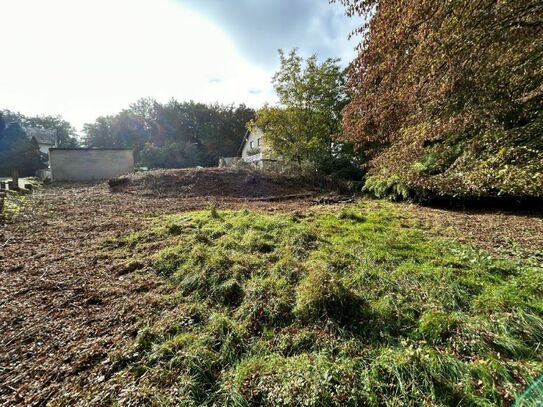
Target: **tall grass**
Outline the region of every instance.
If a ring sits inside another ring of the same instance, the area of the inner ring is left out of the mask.
[[[155,228],[130,237],[129,249],[146,256],[145,245],[165,240],[169,246],[151,255],[155,269],[175,286],[179,293],[177,308],[140,333],[132,350],[117,357],[123,362],[110,379],[116,383],[134,382],[132,390],[114,395],[116,401],[138,403],[196,405],[284,405],[288,406],[371,405],[401,406],[418,405],[509,405],[543,369],[543,270],[523,264],[503,261],[465,246],[425,236],[423,232],[408,225],[388,204],[372,210],[359,203],[337,213],[318,211],[304,215],[254,213],[249,211],[224,211],[215,209],[159,218]]]

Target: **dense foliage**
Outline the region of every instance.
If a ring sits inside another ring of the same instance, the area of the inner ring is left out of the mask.
[[[294,50],[287,54],[280,50],[280,68],[273,78],[272,82],[279,101],[277,106],[265,106],[257,112],[255,120],[251,125],[262,129],[274,152],[290,161],[312,163],[319,169],[331,172],[341,171],[342,167],[351,167],[355,165],[354,151],[348,143],[338,141],[341,131],[341,112],[348,100],[345,84],[345,72],[334,58],[319,63],[315,54],[305,60]]]
[[[46,159],[40,151],[39,146],[35,139],[29,139],[23,129],[18,122],[12,122],[7,126],[2,114],[0,114],[0,175],[5,176],[11,176],[13,170],[17,170],[20,176],[33,176],[38,169],[44,168]]]
[[[148,264],[174,287],[174,291],[152,301],[170,305],[162,317],[142,327],[135,342],[127,343],[126,349],[109,355],[115,366],[90,393],[88,398],[114,404],[149,405],[319,406],[509,405],[543,369],[540,345],[543,335],[543,272],[535,265],[502,261],[467,247],[425,236],[414,221],[386,205],[363,202],[333,213],[320,209],[308,214],[267,214],[242,210],[234,211],[210,210],[159,217],[153,227],[119,238],[105,239],[103,249],[113,257]]]
[[[244,105],[235,106],[214,104],[210,105],[192,102],[179,102],[173,99],[167,103],[162,104],[152,99],[141,99],[115,116],[99,117],[94,123],[84,125],[85,143],[90,147],[134,148],[136,160],[139,164],[151,167],[178,168],[194,166],[216,166],[220,157],[236,156],[244,136],[246,123],[253,118],[254,111]]]
[[[55,130],[57,139],[58,147],[68,148],[77,147],[78,145],[78,140],[75,128],[67,121],[60,116],[49,116],[45,115],[37,116],[27,116],[20,113],[7,110],[3,110],[2,113],[7,124],[14,121],[19,122],[22,127],[31,127],[51,130]]]
[[[539,0],[341,0],[351,15],[364,16],[367,22],[359,30],[364,36],[359,55],[350,67],[348,83],[353,98],[344,111],[345,138],[373,152],[367,188],[382,194],[414,194],[481,196],[543,196],[543,43],[543,3]]]

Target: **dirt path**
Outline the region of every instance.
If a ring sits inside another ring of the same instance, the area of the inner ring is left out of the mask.
[[[99,252],[98,243],[108,234],[120,236],[145,226],[151,214],[172,213],[209,206],[209,199],[204,197],[184,198],[143,196],[121,193],[111,194],[106,185],[48,187],[32,195],[32,208],[15,221],[0,225],[0,405],[44,405],[51,399],[85,386],[97,366],[108,363],[106,354],[135,333],[137,321],[155,311],[148,301],[149,293],[164,293],[167,289],[151,270],[126,274]],[[484,246],[494,246],[507,236],[531,247],[543,247],[543,219],[537,216],[479,215],[445,212],[406,205],[404,209],[430,225],[441,225],[460,237],[469,230],[476,238],[466,241]],[[231,200],[218,201],[221,207],[247,206],[268,211],[303,210],[312,205],[309,199],[278,202]],[[511,231],[501,236],[500,224]],[[468,226],[474,223],[487,225],[479,229]]]

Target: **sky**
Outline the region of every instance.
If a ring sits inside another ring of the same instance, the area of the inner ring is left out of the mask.
[[[174,97],[179,101],[192,100],[200,102],[243,103],[255,108],[276,101],[270,81],[278,66],[277,48],[288,50],[297,47],[302,55],[307,56],[316,53],[320,58],[339,57],[345,66],[354,56],[355,40],[348,41],[348,36],[358,22],[345,16],[340,4],[330,4],[326,0],[0,0],[0,37],[2,41],[2,61],[0,65],[0,108],[18,111],[28,116],[42,114],[61,115],[80,131],[84,123],[92,122],[100,115],[115,114],[141,97],[153,97],[162,103]]]

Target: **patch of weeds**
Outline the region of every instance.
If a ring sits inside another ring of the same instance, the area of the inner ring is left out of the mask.
[[[218,207],[217,203],[213,201],[209,206],[208,208],[210,215],[210,217],[216,219],[220,218],[218,211]]]
[[[133,404],[334,406],[355,405],[508,405],[543,369],[543,270],[531,264],[497,260],[487,253],[425,235],[419,228],[407,227],[409,220],[395,213],[390,204],[380,202],[346,207],[341,213],[315,212],[302,216],[210,209],[158,218],[150,229],[121,239],[124,245],[137,248],[149,242],[161,242],[163,248],[145,260],[175,288],[179,304],[151,325],[141,330],[135,341],[137,352],[132,348],[112,379],[123,383],[136,376],[129,399]]]
[[[422,314],[419,320],[419,325],[417,329],[417,334],[423,339],[431,343],[437,343],[445,341],[455,332],[461,320],[460,316],[454,313],[434,310],[430,310]]]
[[[225,405],[284,406],[304,405],[309,406],[338,406],[362,404],[365,398],[361,397],[362,389],[362,384],[358,378],[359,373],[356,361],[345,359],[334,360],[323,354],[310,355],[303,354],[291,357],[284,357],[276,355],[258,356],[246,359],[235,368],[225,374],[222,383],[219,395],[220,403]]]
[[[343,325],[355,325],[365,319],[368,310],[364,299],[345,287],[340,277],[329,272],[316,269],[310,271],[305,279],[299,284],[296,294],[296,305],[293,313],[302,321],[308,323],[316,323],[331,320],[339,323]]]
[[[14,191],[7,191],[4,199],[4,203],[2,212],[0,215],[7,219],[12,219],[18,217],[30,203],[28,196]]]
[[[256,333],[267,331],[276,327],[287,325],[293,321],[293,309],[295,298],[293,287],[283,278],[276,278],[253,276],[245,285],[245,297],[236,314],[239,319],[246,322],[248,331]]]

